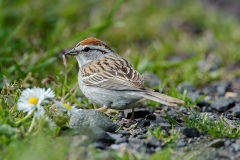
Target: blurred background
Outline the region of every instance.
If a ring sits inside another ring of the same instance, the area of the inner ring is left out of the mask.
[[[15,80],[23,79],[23,83],[24,87],[35,86],[43,86],[42,82],[46,77],[50,75],[57,78],[59,82],[64,82],[64,72],[67,72],[68,78],[68,85],[71,86],[76,83],[78,67],[75,59],[71,57],[67,57],[67,67],[63,65],[62,54],[73,47],[80,41],[88,37],[95,37],[103,41],[119,54],[130,61],[137,70],[141,73],[148,71],[155,74],[162,80],[163,84],[170,85],[177,85],[185,81],[193,83],[195,85],[200,86],[217,79],[230,79],[239,75],[240,59],[240,25],[239,21],[240,9],[240,2],[236,0],[227,1],[223,0],[216,1],[212,0],[196,1],[198,0],[163,0],[139,1],[135,0],[131,1],[118,0],[114,1],[108,0],[104,1],[94,0],[85,1],[77,0],[40,1],[22,0],[14,1],[10,0],[0,1],[0,66],[1,70],[0,77],[0,87]]]
[[[182,85],[191,90],[191,87],[200,88],[217,81],[231,81],[240,77],[240,0],[143,0],[124,0],[107,0],[103,1],[97,0],[62,0],[48,1],[40,0],[36,1],[28,0],[0,0],[0,87],[1,91],[0,98],[0,159],[61,159],[67,156],[72,136],[65,136],[64,131],[56,130],[56,134],[49,134],[45,127],[39,136],[34,135],[24,137],[21,133],[30,125],[31,119],[22,125],[15,124],[16,120],[24,116],[16,110],[16,104],[19,96],[24,88],[34,86],[48,88],[52,88],[58,98],[63,98],[77,82],[78,65],[75,57],[63,57],[63,53],[74,47],[80,41],[89,37],[95,37],[103,41],[117,53],[126,59],[142,74],[149,75],[150,81],[156,79],[157,83],[150,87],[181,99],[176,88]],[[81,95],[79,90],[79,94],[70,97],[65,101],[81,105],[85,103],[87,107],[92,107]],[[94,156],[100,154],[105,159],[105,152],[92,150],[92,159],[99,159]],[[235,87],[236,92],[240,92],[238,80]],[[81,152],[78,147],[75,153]],[[81,155],[86,155],[84,150]],[[9,158],[3,158],[6,154]]]

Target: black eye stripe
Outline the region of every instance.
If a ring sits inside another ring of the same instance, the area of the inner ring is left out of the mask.
[[[105,54],[107,53],[107,52],[100,49],[89,49],[91,48],[87,47],[82,50],[85,52],[90,52],[88,51],[93,50],[91,51],[95,50],[99,51]]]
[[[89,47],[85,47],[83,50],[85,52],[87,52],[91,49]]]

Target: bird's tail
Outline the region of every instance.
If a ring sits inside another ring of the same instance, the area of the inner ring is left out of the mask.
[[[144,92],[140,93],[143,97],[144,98],[158,102],[162,104],[163,104],[170,106],[177,106],[177,104],[184,104],[184,101],[179,99],[175,98],[162,94],[158,92],[146,91],[148,92]]]

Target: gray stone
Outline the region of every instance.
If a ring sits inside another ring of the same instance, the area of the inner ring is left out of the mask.
[[[148,120],[155,120],[156,119],[156,115],[154,114],[148,114],[150,115],[146,115],[145,119]]]
[[[151,121],[151,123],[157,123],[155,124],[164,123],[168,123],[170,122],[166,119],[161,117],[157,117],[154,121]]]
[[[170,130],[172,128],[171,124],[167,123],[159,123],[159,126],[164,130]]]
[[[97,132],[101,132],[101,130],[109,132],[113,132],[117,130],[119,126],[114,123],[106,116],[102,113],[98,111],[94,110],[82,110],[77,113],[73,114],[70,118],[69,127],[71,128],[78,129],[78,130],[82,128],[91,128],[95,131]]]
[[[183,131],[183,135],[184,135],[189,138],[199,137],[200,135],[199,131],[195,128],[185,128]]]
[[[180,139],[177,143],[177,147],[180,147],[178,148],[183,147],[187,145],[187,141],[183,139]]]
[[[156,148],[157,147],[161,147],[161,144],[159,140],[152,136],[149,136],[148,138],[147,136],[146,143],[148,147],[152,147]]]
[[[128,138],[126,137],[122,137],[117,139],[116,138],[115,144],[126,143],[128,142]]]
[[[131,147],[132,148],[138,151],[142,151],[146,149],[146,147],[144,141],[144,140],[136,138],[129,138],[129,144]]]
[[[161,81],[157,75],[150,72],[145,72],[144,71],[143,76],[145,79],[146,86],[152,88],[156,87],[160,85]]]
[[[146,127],[150,125],[150,120],[140,120],[142,121],[138,122],[137,126],[139,127],[137,128],[141,128]]]
[[[98,142],[102,142],[106,144],[111,144],[115,142],[115,138],[114,138],[107,133],[105,132],[102,133],[97,135],[96,137],[96,141]]]
[[[218,99],[214,101],[211,105],[212,108],[217,110],[221,112],[225,112],[230,106],[234,105],[234,101],[231,99]]]
[[[224,95],[227,91],[230,86],[230,83],[228,82],[222,82],[224,83],[219,83],[216,88],[217,88],[218,97],[219,96],[224,96]]]
[[[219,148],[225,145],[225,140],[221,139],[217,139],[213,140],[212,142],[210,142],[209,146],[215,148]]]
[[[238,140],[233,144],[232,145],[233,149],[234,147],[235,152],[239,152],[240,150],[240,140]]]
[[[182,92],[185,90],[192,92],[194,92],[196,89],[195,85],[191,82],[183,82],[178,85],[178,89]]]
[[[115,133],[125,135],[130,135],[130,133],[128,131],[124,130],[120,130]]]
[[[137,128],[139,129],[134,129],[133,132],[134,134],[139,135],[145,134],[147,131],[147,129],[145,128]]]

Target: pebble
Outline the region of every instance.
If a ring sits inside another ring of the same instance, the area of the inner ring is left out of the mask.
[[[116,138],[115,144],[125,143],[126,142],[127,143],[128,142],[128,138],[126,137],[122,137],[117,139]]]
[[[234,105],[234,101],[231,99],[218,99],[214,101],[211,105],[212,108],[218,110],[216,111],[224,112],[229,108]]]
[[[114,133],[125,135],[130,135],[130,133],[128,131],[124,130],[120,130]]]
[[[145,127],[150,126],[150,120],[140,120],[142,121],[138,122],[137,126],[138,128],[142,128]]]
[[[148,120],[155,120],[156,119],[156,115],[154,114],[150,114],[146,115],[145,119]]]
[[[111,144],[115,142],[115,138],[114,138],[105,132],[102,133],[96,136],[96,142],[102,142],[106,144]]]
[[[161,144],[159,140],[152,136],[149,136],[148,138],[147,136],[146,143],[148,147],[152,147],[156,148],[157,147],[161,147]]]
[[[170,130],[172,127],[172,125],[168,123],[159,123],[159,127],[160,125],[161,129],[166,130]]]
[[[218,86],[215,88],[217,88],[217,92],[218,96],[224,96],[225,94],[228,90],[230,86],[230,83],[228,82],[224,82],[216,85]]]
[[[196,86],[191,82],[183,82],[178,85],[178,88],[181,92],[185,92],[183,91],[186,90],[189,92],[194,92],[196,90]]]
[[[213,141],[209,143],[209,146],[215,148],[219,148],[225,145],[225,140],[223,139],[217,139],[213,140]]]
[[[147,131],[147,129],[145,128],[136,128],[138,129],[134,129],[133,132],[135,135],[141,135],[146,133]]]
[[[146,86],[152,88],[157,87],[161,84],[161,80],[160,79],[156,74],[149,72],[145,72],[141,75],[144,77]]]
[[[71,128],[78,129],[78,130],[82,128],[93,128],[95,132],[95,130],[101,130],[105,131],[112,132],[116,131],[119,127],[118,125],[112,122],[110,118],[106,116],[101,112],[95,110],[91,110],[91,109],[89,110],[81,110],[80,112],[73,114],[72,115],[70,118],[69,127]]]
[[[187,128],[183,129],[182,133],[183,131],[183,135],[184,135],[189,138],[199,137],[200,135],[199,131],[195,128]]]
[[[183,139],[181,139],[177,142],[176,146],[180,148],[181,147],[185,147],[187,145],[187,141]]]

